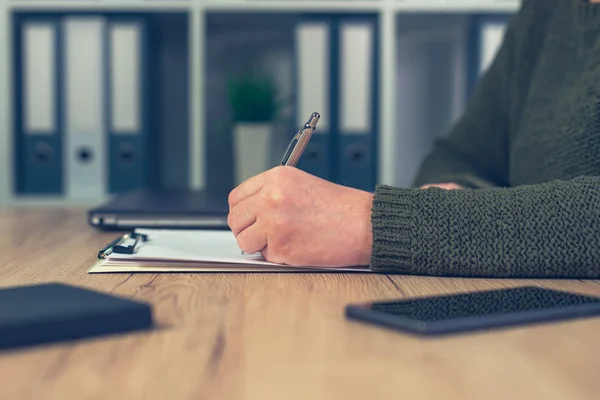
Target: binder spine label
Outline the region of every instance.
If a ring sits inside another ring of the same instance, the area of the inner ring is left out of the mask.
[[[111,22],[108,27],[107,40],[107,67],[108,95],[107,116],[109,131],[109,192],[116,193],[136,189],[144,186],[146,182],[147,168],[146,140],[147,132],[145,98],[146,75],[145,70],[145,25],[142,20],[134,19],[117,20]]]
[[[307,172],[325,179],[332,179],[331,161],[332,157],[332,105],[331,89],[333,81],[331,76],[332,54],[332,22],[328,19],[301,20],[296,27],[296,48],[295,57],[296,65],[297,99],[296,122],[298,127],[303,126],[308,115],[318,111],[321,115],[321,119],[297,166]]]
[[[16,17],[15,22],[14,50],[15,58],[15,80],[17,84],[15,92],[15,139],[17,156],[16,165],[16,188],[18,193],[27,194],[49,194],[53,195],[62,193],[62,175],[61,122],[59,115],[60,90],[58,84],[60,80],[60,33],[55,19],[35,17],[30,18]]]
[[[25,134],[53,134],[56,130],[55,108],[56,88],[56,36],[55,25],[51,23],[35,23],[31,22],[24,25],[23,50],[24,77],[23,82],[24,99],[23,104],[23,118]]]
[[[322,117],[319,123],[319,130],[315,134],[329,131],[329,120],[330,116],[329,103],[329,97],[330,81],[329,77],[330,55],[329,39],[330,35],[330,28],[327,22],[316,21],[312,22],[300,23],[296,30],[296,35],[297,55],[296,53],[298,80],[298,108],[296,124],[300,127],[304,125],[307,116],[318,110]]]
[[[340,67],[341,71],[340,98],[340,129],[343,134],[366,134],[371,131],[371,121],[373,58],[373,27],[371,23],[345,23],[340,28],[340,50],[341,54]]]
[[[378,44],[377,33],[377,19],[370,17],[358,18],[341,18],[338,26],[339,42],[339,113],[338,134],[336,138],[337,150],[336,158],[337,172],[337,180],[340,184],[368,191],[373,191],[376,183],[377,161],[376,152],[378,96],[377,61],[378,55],[376,51]]]
[[[106,162],[106,129],[104,125],[104,105],[103,54],[104,20],[100,17],[67,17],[63,24],[65,55],[65,155],[64,160],[66,180],[66,193],[71,198],[95,198],[104,195]]]
[[[139,24],[115,24],[110,31],[111,54],[110,58],[111,90],[111,130],[118,134],[140,134],[140,96],[141,92],[140,71],[140,52],[141,48],[140,29]]]

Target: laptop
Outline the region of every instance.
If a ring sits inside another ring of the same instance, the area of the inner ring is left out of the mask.
[[[227,194],[210,194],[204,191],[140,189],[122,194],[116,196],[108,202],[88,211],[88,221],[91,226],[104,230],[131,230],[136,228],[193,229],[229,229],[227,222],[227,217],[229,210]]]

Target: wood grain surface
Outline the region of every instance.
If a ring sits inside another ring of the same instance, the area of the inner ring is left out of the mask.
[[[412,276],[337,274],[86,274],[99,249],[116,236],[88,228],[84,210],[0,210],[0,287],[51,281],[60,281],[150,302],[159,327],[150,333],[136,333],[0,353],[0,399],[422,399],[597,399],[600,392],[600,318],[426,339],[347,320],[343,313],[346,303],[380,299],[388,299],[532,284],[600,296],[600,285],[595,281],[533,281],[429,278]]]

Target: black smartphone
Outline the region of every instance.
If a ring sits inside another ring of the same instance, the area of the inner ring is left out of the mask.
[[[439,335],[545,322],[595,316],[600,314],[600,298],[531,286],[522,287],[415,298],[347,305],[345,311],[348,318],[420,335]]]

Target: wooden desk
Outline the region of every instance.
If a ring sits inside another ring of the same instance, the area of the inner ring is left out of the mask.
[[[86,271],[94,261],[98,249],[114,237],[88,228],[83,211],[45,210],[0,211],[0,287],[58,280],[151,302],[161,328],[151,333],[134,334],[0,354],[1,399],[230,399],[461,399],[523,398],[563,399],[598,398],[600,391],[600,319],[588,320],[436,339],[421,339],[344,319],[343,307],[350,302],[513,286],[525,283],[600,295],[600,284],[590,281],[540,281],[532,282],[324,274],[133,274],[87,275]]]

